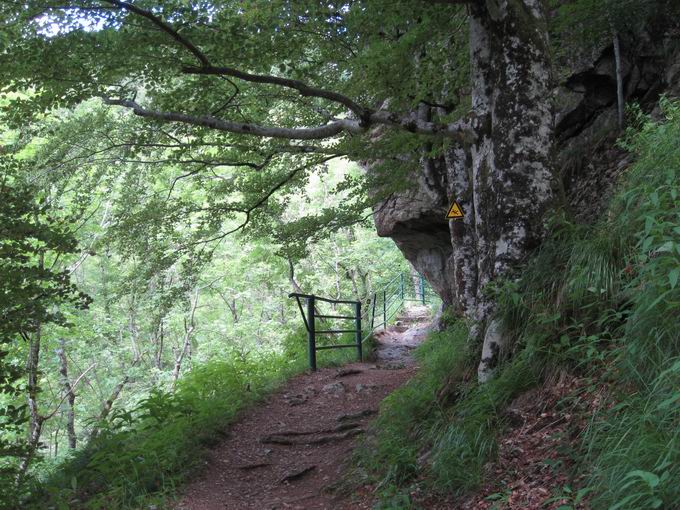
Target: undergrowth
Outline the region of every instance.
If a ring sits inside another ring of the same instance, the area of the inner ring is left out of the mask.
[[[503,427],[503,410],[516,395],[539,383],[548,371],[567,369],[602,389],[609,399],[581,432],[578,469],[588,474],[583,490],[593,508],[622,509],[673,508],[680,498],[680,353],[680,104],[661,99],[666,121],[656,124],[638,114],[638,130],[630,130],[619,143],[638,157],[620,185],[620,191],[611,201],[607,214],[594,226],[577,225],[558,212],[551,221],[549,237],[517,279],[500,283],[494,290],[510,346],[494,380],[481,386],[470,380],[479,355],[466,341],[467,331],[460,323],[432,336],[417,352],[422,368],[416,379],[386,399],[369,445],[356,463],[378,486],[384,508],[411,508],[409,492],[413,484],[427,484],[429,489],[459,495],[481,486],[484,465],[496,454],[496,440]]]
[[[243,356],[238,354],[195,368],[179,381],[175,392],[154,390],[134,409],[115,408],[107,422],[101,425],[101,433],[68,461],[57,466],[30,493],[39,495],[21,504],[22,508],[60,508],[115,509],[149,507],[163,508],[168,496],[172,496],[177,485],[198,469],[206,451],[225,437],[227,427],[242,410],[275,389],[292,376],[307,369],[305,349],[306,334],[302,331],[286,339],[283,353]],[[319,359],[319,366],[339,365],[354,359],[355,352],[348,349],[325,352]]]

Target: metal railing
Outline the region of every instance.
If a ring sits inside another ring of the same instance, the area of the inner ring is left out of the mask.
[[[400,273],[391,280],[378,292],[374,292],[364,308],[361,301],[355,300],[340,300],[321,297],[311,294],[293,293],[289,294],[289,298],[295,298],[308,334],[308,343],[309,365],[312,370],[317,370],[316,352],[320,350],[344,348],[356,348],[359,362],[363,360],[363,344],[373,333],[378,328],[383,327],[385,330],[389,322],[401,309],[406,302],[418,302],[424,305],[428,304],[434,294],[422,275],[417,275],[417,282],[410,273],[406,278],[404,272]],[[354,333],[354,343],[319,345],[316,338],[320,335],[333,335]],[[330,323],[334,321],[352,321],[354,329],[345,328],[335,329],[331,326],[326,326],[326,329],[318,329],[317,319]],[[319,304],[331,304],[333,313],[320,313]],[[362,336],[362,324],[371,324],[366,335]],[[350,306],[350,310],[345,313],[337,312],[337,306],[344,307]],[[376,311],[380,316],[383,322],[376,324]],[[405,285],[408,277],[411,281],[412,285]],[[366,314],[361,314],[363,308]],[[301,301],[305,300],[305,307]]]

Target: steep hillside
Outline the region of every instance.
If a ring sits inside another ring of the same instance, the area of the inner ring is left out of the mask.
[[[508,509],[570,508],[617,509],[678,508],[680,470],[680,317],[680,124],[680,103],[662,99],[652,116],[637,115],[629,132],[610,150],[623,155],[632,164],[622,171],[615,193],[596,222],[583,226],[561,212],[551,220],[551,235],[516,279],[507,279],[495,287],[502,323],[513,339],[495,379],[481,386],[474,378],[476,347],[466,344],[466,326],[456,319],[418,351],[424,367],[415,381],[387,399],[365,454],[358,456],[356,475],[371,487],[362,497],[379,500],[383,508],[480,508]]]

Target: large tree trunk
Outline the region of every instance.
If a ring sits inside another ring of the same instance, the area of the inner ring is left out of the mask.
[[[429,192],[437,192],[428,201],[429,211],[437,210],[432,204],[455,199],[463,208],[464,218],[448,221],[449,238],[438,235],[441,220],[431,216],[426,223],[414,204],[400,210],[397,196],[375,210],[378,234],[391,236],[408,259],[432,284],[447,306],[451,306],[468,319],[471,325],[470,342],[483,343],[483,351],[478,373],[480,381],[486,381],[493,372],[505,344],[502,326],[494,317],[496,305],[488,295],[488,285],[501,276],[512,277],[512,272],[544,238],[544,217],[553,200],[555,184],[551,160],[553,137],[552,88],[545,12],[541,0],[488,0],[470,4],[471,100],[472,107],[470,124],[477,137],[467,145],[455,144],[447,149],[443,158],[432,160],[424,158],[417,193],[424,196]],[[445,165],[446,171],[445,188],[441,191],[436,176],[432,177],[434,165]],[[435,247],[440,247],[439,265],[430,263]],[[424,186],[423,179],[432,185]]]
[[[465,222],[450,222],[455,256],[460,259],[460,287],[456,290],[461,307],[474,323],[471,334],[473,340],[483,340],[483,351],[478,373],[480,381],[487,380],[498,362],[499,354],[505,345],[502,325],[494,319],[495,303],[484,293],[487,285],[519,264],[544,236],[543,218],[553,199],[553,175],[551,161],[553,125],[550,66],[545,15],[541,0],[488,0],[484,6],[471,7],[470,36],[472,71],[472,105],[477,139],[470,148],[470,173],[465,171],[466,166],[461,163],[450,166],[450,179],[466,215]],[[471,261],[472,256],[476,262],[476,269]]]

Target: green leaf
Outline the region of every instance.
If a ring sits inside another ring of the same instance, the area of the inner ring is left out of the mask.
[[[656,474],[647,471],[639,470],[633,470],[626,475],[623,480],[636,477],[639,478],[645,482],[649,487],[653,489],[658,486],[660,479]]]
[[[676,287],[678,280],[680,276],[680,268],[676,268],[670,271],[668,276],[670,285],[672,289]]]

